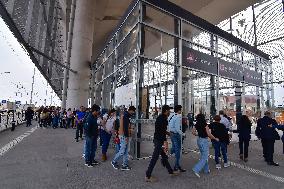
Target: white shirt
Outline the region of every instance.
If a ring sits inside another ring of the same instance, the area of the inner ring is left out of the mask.
[[[171,114],[168,119],[169,122],[168,127],[169,131],[175,133],[182,134],[182,115],[180,114]]]
[[[220,123],[224,124],[227,129],[232,130],[232,124],[227,118],[222,115],[220,115],[221,119]]]

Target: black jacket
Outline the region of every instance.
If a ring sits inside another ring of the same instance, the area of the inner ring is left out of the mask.
[[[264,118],[259,119],[257,123],[257,127],[255,133],[258,138],[265,139],[270,139],[274,140],[276,139],[276,135],[277,131],[273,127],[269,127],[268,125],[273,124],[273,125],[277,125],[277,121],[267,116],[262,117]]]
[[[98,135],[98,130],[97,117],[94,117],[92,113],[90,113],[87,119],[85,124],[84,125],[85,135],[88,137],[97,137]]]

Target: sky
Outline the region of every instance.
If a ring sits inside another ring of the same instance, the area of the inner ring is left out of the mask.
[[[0,103],[2,100],[17,101],[21,101],[21,104],[25,104],[30,102],[32,85],[32,81],[33,73],[35,66],[28,56],[25,51],[18,42],[4,22],[0,16]],[[35,76],[33,102],[31,102],[37,106],[44,105],[60,105],[60,101],[53,91],[44,78],[36,68]],[[10,74],[3,73],[5,72],[10,72]]]

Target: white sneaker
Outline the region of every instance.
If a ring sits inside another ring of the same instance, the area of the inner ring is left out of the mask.
[[[200,178],[200,174],[196,172],[193,170],[192,170],[195,176],[199,178]]]
[[[224,163],[224,168],[226,168],[230,167],[230,163],[228,162],[229,163]]]
[[[219,169],[217,170],[221,169],[221,164],[216,164],[216,169]]]

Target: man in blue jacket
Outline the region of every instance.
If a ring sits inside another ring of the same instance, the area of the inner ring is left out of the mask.
[[[256,134],[258,138],[260,138],[262,143],[263,149],[263,156],[268,165],[279,166],[279,164],[274,162],[273,158],[274,150],[274,145],[276,138],[276,134],[277,132],[274,127],[271,127],[271,125],[277,125],[277,123],[273,118],[272,120],[272,116],[271,112],[267,111],[264,115],[265,115],[263,118],[259,119],[257,123],[257,127],[255,133]]]
[[[100,113],[100,108],[98,105],[94,104],[91,109],[91,112],[87,118],[85,125],[84,124],[86,142],[85,144],[86,146],[85,151],[86,149],[85,160],[86,164],[85,165],[89,167],[93,167],[93,165],[97,165],[99,164],[98,162],[94,160],[97,147],[98,129],[97,119]]]

